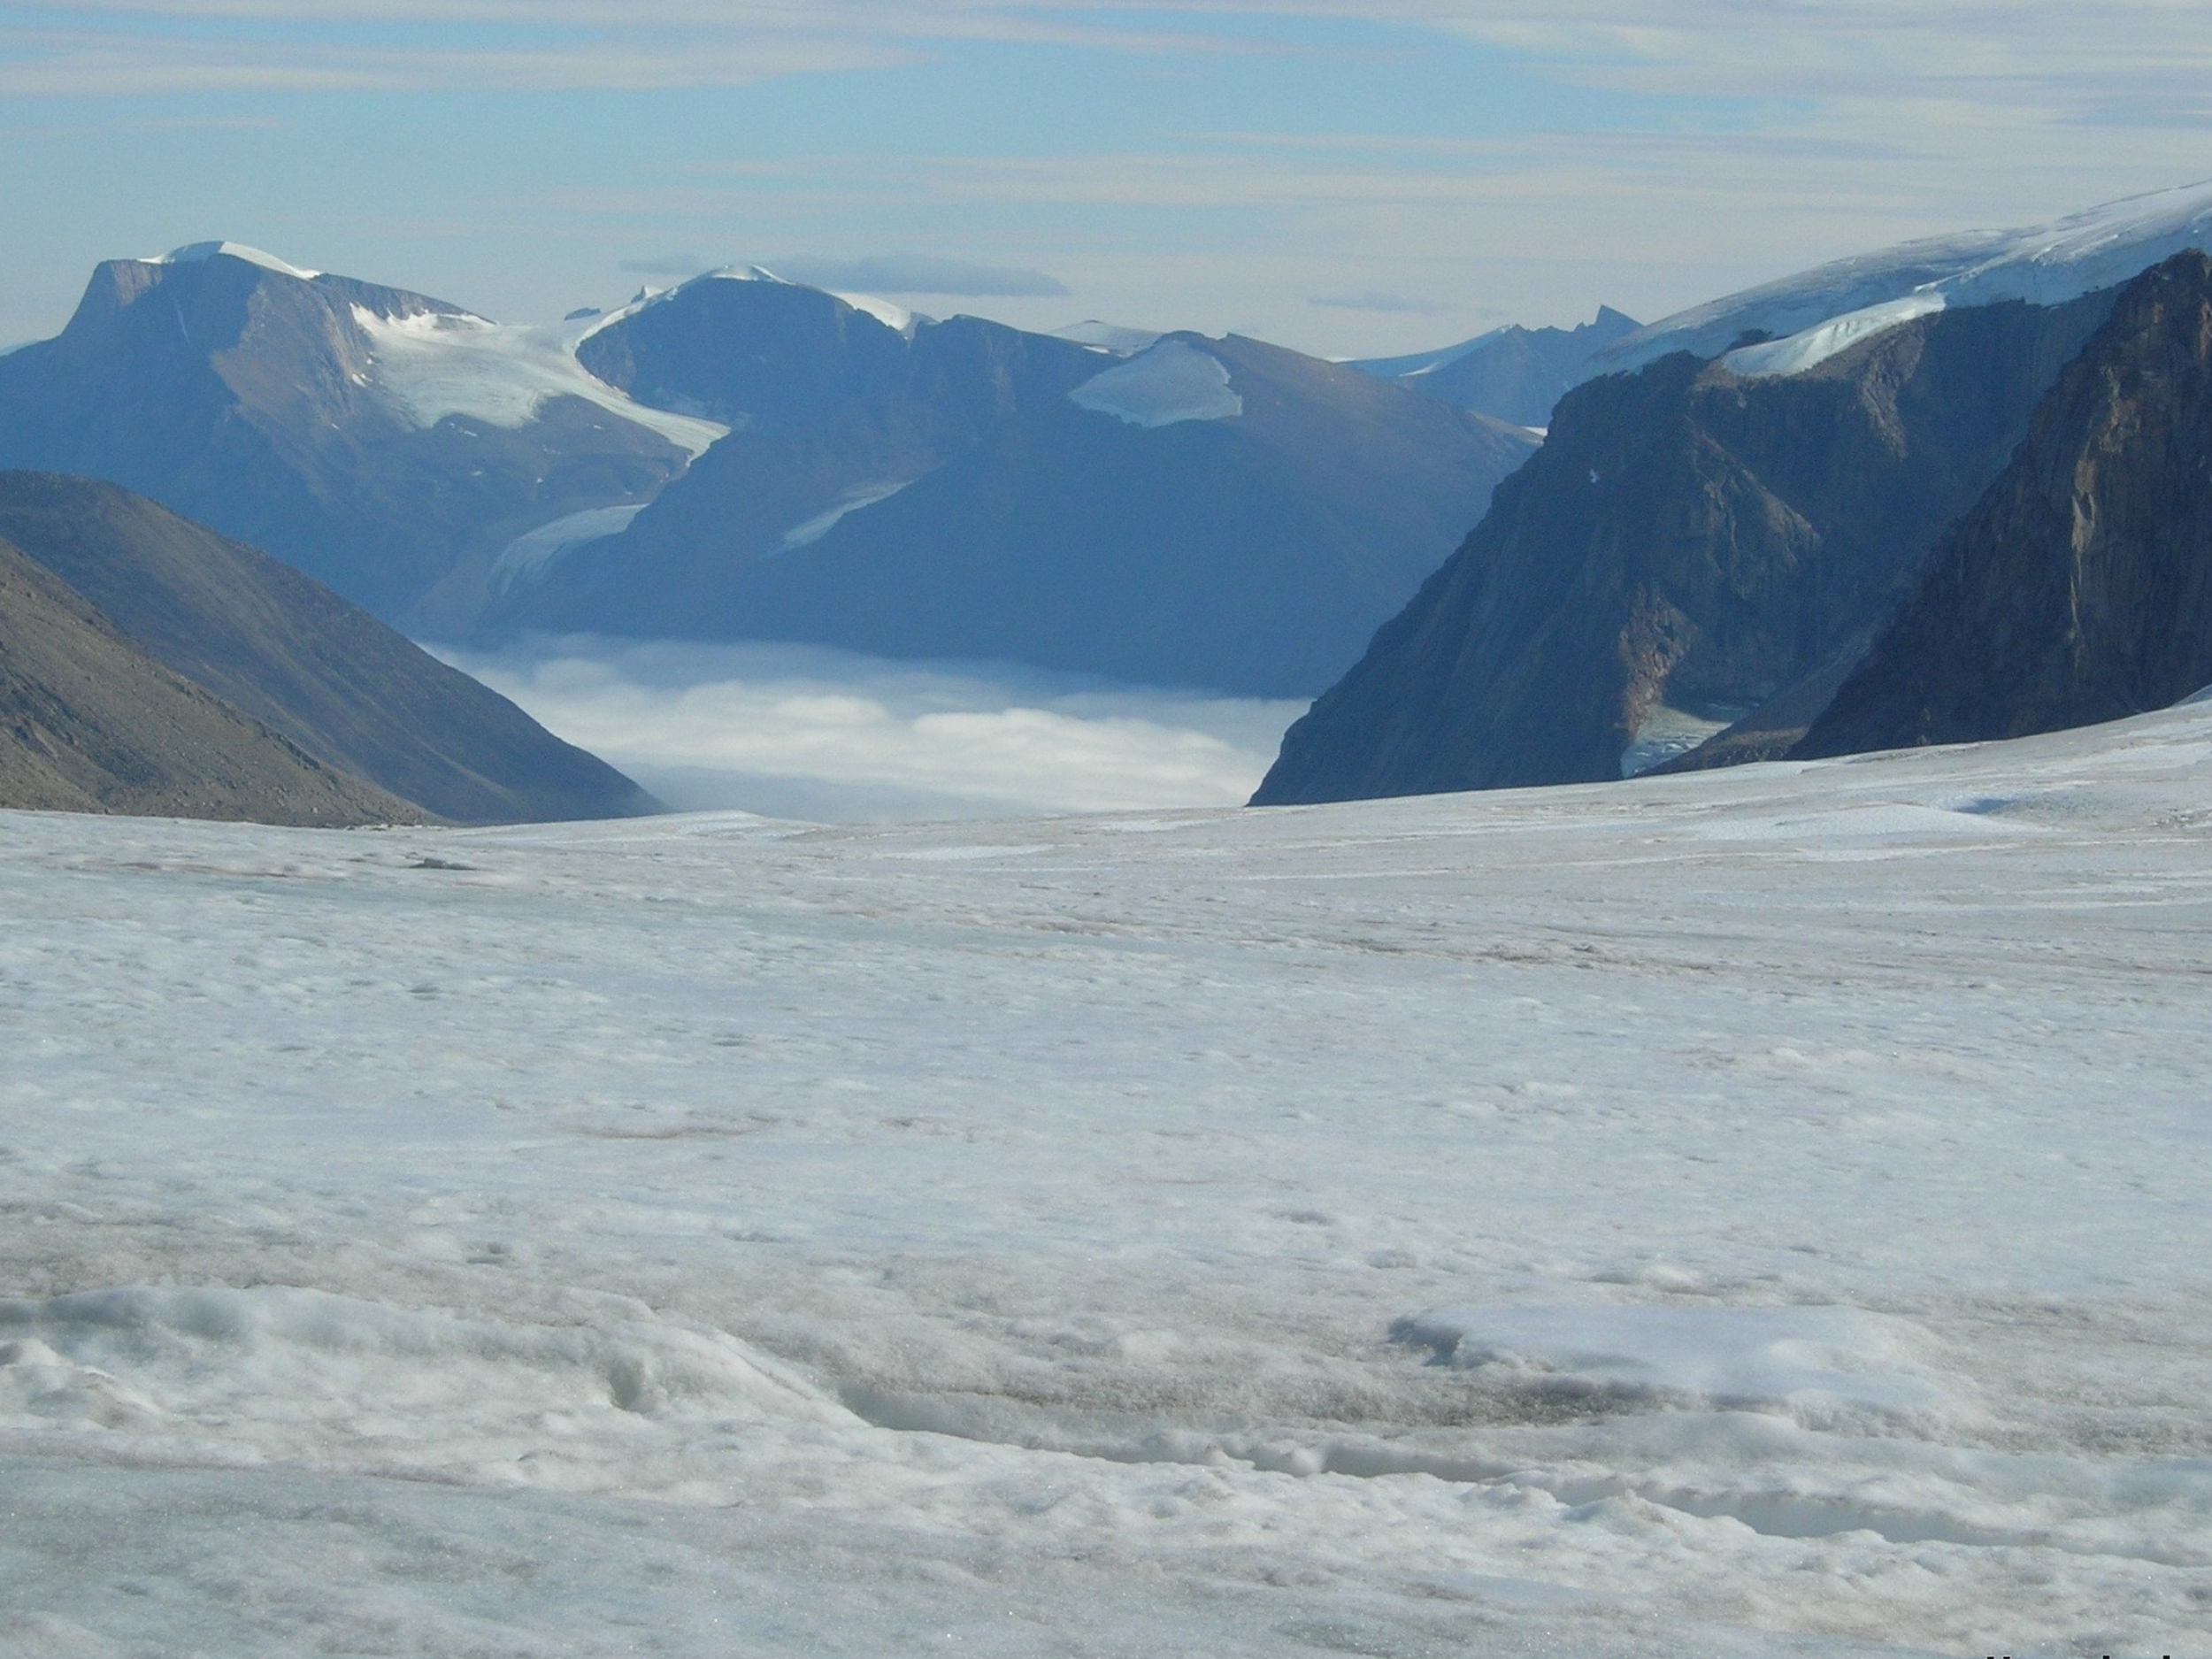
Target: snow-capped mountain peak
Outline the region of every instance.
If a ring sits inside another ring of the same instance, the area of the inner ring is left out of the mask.
[[[1979,230],[1923,240],[1838,261],[1678,313],[1632,334],[1593,360],[1585,378],[1632,371],[1676,351],[1724,362],[1747,378],[1786,375],[1811,369],[1862,340],[1933,312],[2016,301],[2053,306],[2121,283],[2187,248],[2212,250],[2212,181],[2121,199],[2044,225],[2009,230]],[[1740,345],[1747,334],[1765,337],[1755,344]]]

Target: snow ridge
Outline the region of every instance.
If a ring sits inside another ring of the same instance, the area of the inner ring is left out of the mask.
[[[2212,249],[2212,181],[2115,201],[2045,225],[2010,230],[1981,230],[1924,240],[1838,261],[1678,313],[1640,330],[1593,359],[1583,378],[1630,373],[1675,351],[1722,361],[1745,377],[1782,376],[1808,371],[1865,339],[1935,311],[2018,301],[2054,306],[2121,283],[2185,249]],[[1761,344],[1738,347],[1747,333],[1768,336]]]
[[[227,241],[212,241],[185,245],[165,255],[148,257],[139,263],[152,265],[185,265],[204,263],[221,256],[234,258],[301,280],[311,280],[323,273],[297,267],[268,252],[243,244]]]

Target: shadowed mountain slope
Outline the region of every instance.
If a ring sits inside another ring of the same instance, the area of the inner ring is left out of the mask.
[[[324,762],[454,821],[486,822],[624,816],[653,806],[632,782],[595,757],[552,736],[510,702],[435,658],[302,573],[111,484],[53,475],[0,472],[0,534],[76,591],[149,655]]]
[[[2028,437],[1998,480],[1947,537],[1917,593],[1793,752],[1805,756],[2017,736],[2116,718],[2166,706],[2212,683],[2212,258],[2190,251],[2144,274],[2122,294],[2110,319],[2043,401]]]
[[[1544,448],[1500,489],[1489,516],[1345,677],[1293,729],[1256,801],[1272,803],[1617,779],[1625,753],[1662,710],[1681,710],[1724,725],[1835,669],[1909,593],[1943,530],[1985,489],[2026,429],[2036,403],[2110,309],[2107,292],[2050,308],[2008,303],[1913,319],[1794,373],[1752,376],[1681,353],[1580,386],[1561,403]]]
[[[231,819],[331,827],[420,820],[416,808],[319,761],[149,657],[51,572],[0,539],[0,807]]]

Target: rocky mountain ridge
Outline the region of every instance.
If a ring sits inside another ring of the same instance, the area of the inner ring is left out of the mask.
[[[0,808],[216,818],[329,827],[421,820],[419,809],[321,762],[150,657],[59,579],[0,537]]]
[[[1801,757],[2018,736],[2117,718],[2166,706],[2212,683],[2212,258],[2193,250],[2162,263],[2124,289],[2107,322],[2043,400],[2026,440],[1976,506],[1950,530],[1912,599],[1793,751]]]
[[[1884,331],[1797,375],[1748,377],[1685,352],[1583,384],[1562,403],[1543,449],[1500,490],[1488,518],[1291,733],[1256,800],[1266,803],[1616,779],[1655,726],[1687,733],[1679,746],[1775,703],[1855,657],[1915,584],[1939,535],[2001,471],[2042,395],[2108,313],[2110,294],[2047,308],[2012,303],[1932,314]]]

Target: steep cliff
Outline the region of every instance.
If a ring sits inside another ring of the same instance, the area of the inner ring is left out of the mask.
[[[1712,730],[1791,692],[1855,649],[1910,591],[1941,533],[1988,487],[2023,434],[2039,399],[2110,310],[2109,292],[2047,307],[2013,302],[1922,316],[1887,328],[1798,373],[1753,374],[1682,352],[1584,384],[1560,403],[1544,448],[1499,490],[1487,518],[1290,733],[1256,802],[1274,803],[1616,779],[1639,734],[1678,718]]]
[[[2168,705],[2212,682],[2212,258],[2189,251],[2145,273],[2123,292],[2108,320],[2042,402],[2027,440],[1974,509],[1948,534],[1913,599],[1793,752],[1805,756],[2014,736],[2112,719]]]

